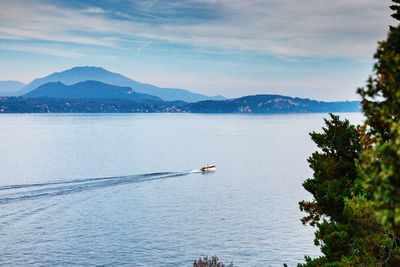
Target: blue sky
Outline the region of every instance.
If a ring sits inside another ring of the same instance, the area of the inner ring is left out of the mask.
[[[372,70],[373,56],[378,41],[385,38],[389,25],[395,23],[390,17],[389,0],[231,0],[144,0],[140,1],[118,0],[86,0],[82,1],[46,0],[0,0],[0,80],[17,80],[27,83],[36,78],[77,66],[100,66],[111,71],[120,73],[135,80],[163,87],[182,88],[209,95],[221,94],[228,97],[235,97],[252,94],[271,93],[325,100],[353,100],[358,98],[355,92],[357,87],[363,86]]]

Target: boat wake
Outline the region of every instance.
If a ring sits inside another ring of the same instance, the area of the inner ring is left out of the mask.
[[[29,200],[45,197],[50,197],[63,195],[102,188],[120,185],[146,182],[150,181],[168,179],[166,178],[178,177],[201,172],[201,170],[188,170],[190,171],[176,172],[164,172],[152,173],[137,175],[120,176],[114,177],[92,178],[54,181],[50,182],[26,184],[0,186],[0,205],[18,201]]]

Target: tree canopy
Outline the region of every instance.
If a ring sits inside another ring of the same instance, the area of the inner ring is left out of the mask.
[[[300,209],[309,214],[301,220],[304,224],[309,223],[317,228],[315,235],[315,244],[321,246],[322,256],[314,259],[306,256],[306,263],[298,266],[400,266],[400,105],[400,26],[390,28],[387,39],[379,43],[375,57],[376,61],[373,72],[364,88],[359,88],[358,92],[362,98],[362,108],[366,119],[364,124],[357,129],[346,120],[342,122],[337,116],[331,115],[331,120],[325,120],[326,126],[321,133],[311,133],[311,137],[320,150],[313,153],[308,160],[314,172],[313,177],[305,181],[303,187],[313,195],[313,201],[300,201]],[[390,7],[395,13],[391,16],[400,21],[400,0],[393,0],[394,4]]]
[[[377,215],[382,224],[397,236],[400,236],[400,26],[391,29],[387,40],[380,42],[377,53],[375,55],[377,62],[374,68],[374,75],[369,78],[366,88],[360,88],[358,91],[362,97],[362,105],[366,120],[363,130],[363,142],[365,149],[361,156],[362,161],[360,172],[365,181],[365,187],[372,194],[375,205]]]

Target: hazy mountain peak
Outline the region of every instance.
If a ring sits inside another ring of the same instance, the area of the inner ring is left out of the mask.
[[[86,69],[101,70],[105,70],[104,68],[95,66],[77,66],[70,69],[71,70],[77,70]]]
[[[101,67],[93,66],[78,66],[61,72],[56,72],[59,73],[70,73],[79,72],[80,74],[83,73],[90,73],[88,72],[95,73],[105,73],[103,72],[109,73],[113,73]]]
[[[225,99],[221,96],[211,97],[200,94],[194,93],[184,89],[162,88],[149,84],[141,83],[133,80],[120,74],[111,72],[101,67],[89,66],[79,66],[61,72],[57,72],[45,77],[34,80],[29,84],[23,88],[23,93],[27,93],[46,83],[59,81],[67,85],[70,85],[89,80],[99,81],[107,84],[132,88],[135,92],[153,95],[167,101],[180,100],[188,102],[193,102],[212,99],[215,100]]]

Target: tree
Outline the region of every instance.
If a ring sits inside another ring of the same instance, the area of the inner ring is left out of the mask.
[[[228,265],[225,265],[221,262],[219,260],[217,256],[213,256],[210,260],[208,257],[204,257],[202,260],[200,257],[198,261],[195,260],[193,264],[193,267],[229,267],[233,267],[233,263],[232,262]]]
[[[392,0],[393,4],[394,2],[395,4],[390,6],[390,8],[394,11],[396,12],[391,15],[391,16],[397,20],[400,20],[400,0]]]
[[[366,119],[364,125],[360,128],[361,136],[356,134],[354,127],[333,117],[331,121],[326,121],[327,127],[322,134],[311,134],[313,140],[323,152],[315,152],[309,160],[310,166],[314,171],[314,178],[306,180],[303,186],[315,197],[312,202],[301,202],[299,207],[310,215],[302,219],[303,223],[309,222],[317,227],[315,243],[320,244],[323,256],[313,259],[306,257],[306,263],[299,266],[400,266],[400,182],[400,26],[390,28],[387,40],[380,42],[375,57],[374,73],[368,80],[366,87],[357,89],[362,98],[362,106]],[[400,0],[392,0],[397,4],[390,7],[396,12],[393,17],[400,21]]]
[[[324,256],[316,259],[306,258],[307,263],[306,266],[316,266],[329,263],[336,264],[341,260],[342,256],[351,254],[353,244],[352,232],[348,223],[348,217],[344,211],[346,198],[351,198],[354,193],[362,190],[357,181],[359,178],[355,161],[361,151],[362,147],[360,140],[360,134],[355,126],[351,125],[348,120],[341,121],[338,116],[330,114],[331,120],[325,119],[326,127],[323,128],[323,133],[311,133],[311,138],[317,145],[320,150],[313,153],[308,161],[314,172],[313,178],[308,179],[303,183],[303,187],[314,196],[314,201],[304,201],[300,202],[300,209],[308,213],[308,215],[302,219],[303,224],[309,223],[313,226],[317,226],[318,229],[315,234],[315,244],[320,245]]]
[[[344,197],[350,197],[353,191],[355,181],[358,177],[355,161],[357,159],[361,149],[360,135],[355,126],[351,125],[348,120],[341,121],[338,116],[330,114],[331,120],[325,119],[326,128],[323,128],[324,133],[311,133],[311,138],[321,150],[313,153],[308,160],[310,166],[314,171],[314,178],[306,180],[303,184],[304,188],[314,196],[314,203],[302,201],[299,206],[312,216],[303,218],[303,223],[310,221],[312,224],[319,219],[323,215],[332,221],[341,222],[345,221],[343,215],[344,201]],[[315,205],[317,202],[318,208]]]
[[[377,218],[370,192],[364,190],[362,177],[358,171],[360,169],[358,157],[363,151],[360,133],[355,126],[351,125],[348,120],[341,121],[338,116],[330,114],[330,120],[325,120],[326,127],[323,128],[323,133],[310,133],[311,137],[320,150],[313,153],[308,161],[314,172],[313,178],[307,179],[303,184],[304,188],[314,196],[313,201],[300,201],[300,209],[308,213],[302,220],[303,224],[309,223],[317,228],[314,241],[316,245],[320,245],[323,256],[314,259],[306,257],[306,263],[298,266],[370,266],[379,265],[400,266],[400,255],[392,236],[387,232]]]
[[[400,236],[400,26],[390,30],[387,40],[379,43],[378,49],[375,55],[377,62],[374,67],[374,72],[373,76],[369,78],[366,88],[360,88],[358,91],[362,98],[362,104],[366,120],[363,129],[363,133],[362,142],[366,148],[361,157],[362,161],[360,172],[365,182],[364,184],[366,189],[372,196],[378,218],[382,224],[395,236]]]

